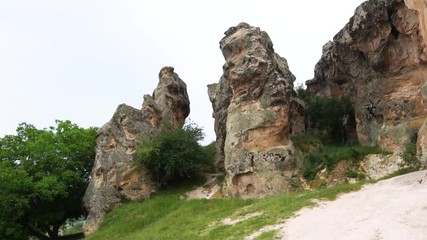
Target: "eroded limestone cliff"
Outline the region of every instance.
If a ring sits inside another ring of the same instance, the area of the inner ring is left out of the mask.
[[[370,0],[360,5],[349,22],[334,38],[332,42],[328,42],[323,48],[323,54],[316,66],[314,79],[306,82],[308,90],[316,94],[335,97],[349,96],[354,104],[357,135],[360,143],[364,145],[377,145],[388,150],[398,150],[405,146],[416,138],[416,134],[427,115],[426,104],[420,93],[420,89],[427,80],[426,21],[425,16],[426,12],[425,1],[413,0]]]
[[[163,67],[159,74],[159,83],[152,95],[145,95],[141,110],[123,104],[119,105],[111,120],[99,130],[96,140],[96,157],[91,176],[91,180],[84,197],[83,204],[88,213],[84,230],[86,235],[91,233],[97,229],[105,214],[115,206],[121,203],[123,199],[136,200],[145,199],[157,190],[148,173],[144,168],[138,168],[133,165],[134,159],[134,153],[142,136],[149,136],[163,129],[171,127],[181,127],[190,111],[186,85],[174,71],[173,67]]]
[[[290,183],[296,172],[298,163],[294,155],[294,149],[290,140],[291,132],[300,132],[305,130],[304,121],[304,103],[298,100],[293,89],[293,82],[295,78],[289,69],[286,60],[274,52],[273,45],[267,33],[245,23],[241,23],[235,27],[231,27],[220,42],[220,46],[226,62],[223,67],[224,73],[218,84],[212,84],[208,86],[209,97],[213,105],[219,162],[223,162],[226,173],[227,192],[232,196],[241,197],[259,197],[289,191],[292,187]]]

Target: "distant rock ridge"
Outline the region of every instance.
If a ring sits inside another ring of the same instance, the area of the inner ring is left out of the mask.
[[[224,73],[219,82],[220,83],[208,85],[208,92],[213,108],[213,116],[215,120],[215,129],[217,136],[218,163],[224,167],[226,174],[226,182],[228,194],[235,197],[251,198],[265,196],[289,191],[293,188],[290,183],[295,175],[299,164],[295,158],[290,136],[293,132],[301,132],[305,131],[304,118],[304,103],[299,101],[293,88],[294,76],[290,71],[286,60],[274,52],[273,45],[267,33],[246,23],[241,23],[234,27],[229,28],[225,33],[225,37],[219,43],[226,62],[223,67]]]
[[[166,128],[175,127],[182,127],[186,118],[190,112],[190,105],[185,83],[181,80],[172,67],[163,67],[159,74],[159,83],[152,95],[145,95],[141,111],[124,104],[119,105],[111,120],[104,125],[99,131],[96,138],[96,157],[91,176],[91,180],[84,197],[83,204],[88,213],[84,229],[86,236],[97,229],[105,214],[115,206],[121,204],[123,199],[134,200],[145,199],[158,189],[152,181],[149,172],[143,168],[137,168],[133,165],[134,159],[133,154],[136,150],[141,136],[149,136]]]
[[[357,9],[347,25],[334,37],[333,41],[324,45],[322,56],[315,68],[315,75],[313,79],[306,82],[308,90],[318,95],[329,96],[336,98],[346,96],[350,97],[354,105],[357,136],[360,143],[364,145],[377,145],[384,149],[393,151],[403,149],[417,138],[417,133],[427,116],[426,100],[420,95],[420,90],[427,80],[427,57],[426,0],[370,0],[361,4]]]

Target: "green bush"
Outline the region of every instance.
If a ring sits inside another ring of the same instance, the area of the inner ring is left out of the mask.
[[[197,142],[203,139],[204,135],[201,128],[194,124],[191,123],[186,125],[181,129],[174,129],[161,132],[150,139],[141,139],[142,143],[136,152],[136,162],[137,166],[146,166],[151,173],[156,183],[160,186],[167,185],[176,180],[181,180],[195,175],[202,165],[206,164],[209,162],[203,147]]]
[[[366,179],[366,175],[353,169],[347,169],[346,174],[347,177],[351,178],[355,178],[359,180],[363,180]]]
[[[310,133],[304,133],[296,135],[291,137],[294,147],[300,150],[304,153],[308,153],[322,146],[321,140],[319,139],[317,135],[312,132],[308,132]]]
[[[348,132],[348,128],[355,128],[354,115],[354,109],[349,98],[345,97],[337,99],[328,97],[322,97],[316,96],[305,90],[301,87],[295,89],[299,97],[307,104],[306,113],[309,122],[308,131],[315,131],[321,138],[324,143],[346,143],[349,139]],[[343,121],[346,117],[347,121]]]
[[[314,180],[317,174],[320,169],[321,165],[314,155],[311,154],[307,157],[306,157],[302,171],[302,174],[304,178],[308,180]]]
[[[214,172],[215,170],[216,149],[216,142],[214,141],[209,144],[205,146],[202,146],[203,151],[206,158],[206,163],[202,170],[205,172]]]
[[[404,151],[402,155],[403,161],[406,167],[412,170],[413,171],[419,170],[421,166],[421,164],[418,158],[417,159],[416,149],[416,145],[415,143],[412,143],[408,144]]]

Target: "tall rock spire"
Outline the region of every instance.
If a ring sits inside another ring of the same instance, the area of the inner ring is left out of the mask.
[[[293,107],[301,103],[297,101],[293,101],[296,95],[293,89],[294,76],[289,70],[286,60],[274,52],[273,45],[267,33],[245,23],[241,23],[225,32],[225,36],[219,43],[226,62],[223,67],[224,73],[219,83],[208,86],[209,95],[214,109],[215,127],[217,138],[218,156],[223,159],[226,176],[227,188],[230,195],[237,197],[260,197],[288,191],[292,188],[290,181],[297,169],[297,162],[293,155],[293,149],[290,139],[291,131],[301,131],[305,129],[291,128],[293,119],[291,115],[297,113],[303,118],[304,112],[292,111]]]
[[[173,67],[163,67],[159,74],[159,83],[152,95],[145,95],[141,111],[124,104],[119,105],[111,120],[104,125],[98,132],[96,140],[96,157],[92,171],[90,183],[86,191],[83,201],[84,206],[88,213],[84,230],[86,236],[97,229],[105,214],[115,206],[121,203],[123,199],[136,200],[145,199],[157,190],[148,171],[142,167],[137,168],[133,165],[134,155],[142,136],[147,137],[167,128],[182,126],[190,111],[189,100],[185,84],[174,71]]]

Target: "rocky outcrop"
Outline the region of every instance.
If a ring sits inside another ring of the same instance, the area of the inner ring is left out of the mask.
[[[314,79],[306,82],[308,90],[319,95],[331,96],[337,98],[345,96],[350,96],[354,104],[357,135],[359,142],[364,145],[377,145],[388,150],[399,150],[415,139],[417,132],[427,115],[426,105],[419,91],[421,86],[427,81],[427,61],[425,15],[426,10],[424,1],[414,0],[369,0],[358,7],[347,25],[334,37],[333,42],[328,42],[323,48],[323,54],[316,66]]]
[[[421,163],[421,167],[426,170],[427,166],[427,118],[422,125],[418,132],[417,141],[417,156]],[[427,83],[421,87],[420,92],[424,99],[424,101],[427,101]]]
[[[421,163],[421,167],[424,169],[427,169],[427,121],[425,121],[421,127],[418,133],[417,146],[417,156],[419,159]]]
[[[382,178],[392,174],[402,168],[405,164],[400,154],[386,154],[388,155],[380,154],[372,154],[365,156],[361,162],[359,167],[359,171],[365,174],[368,179],[378,180]]]
[[[225,139],[227,134],[226,123],[228,111],[228,107],[230,104],[232,93],[229,85],[225,77],[222,76],[218,84],[212,84],[208,85],[208,93],[210,100],[212,104],[213,112],[212,116],[215,120],[214,124],[214,128],[216,135],[216,159],[215,166],[220,170],[224,170],[224,163],[225,155],[224,151],[225,143]]]
[[[215,128],[219,153],[219,161],[224,161],[228,193],[232,196],[239,197],[259,197],[287,191],[292,188],[290,183],[296,171],[298,164],[293,155],[294,151],[290,139],[291,125],[293,132],[304,131],[304,126],[292,121],[291,116],[304,117],[304,104],[297,99],[293,87],[294,76],[289,70],[286,60],[274,52],[273,45],[267,33],[245,23],[241,23],[237,26],[229,29],[219,44],[226,62],[223,67],[224,73],[218,84],[208,85],[208,92],[213,106],[215,121]]]
[[[95,231],[106,213],[115,206],[121,203],[123,199],[136,200],[145,199],[157,190],[146,169],[133,166],[134,154],[143,136],[148,137],[157,132],[166,128],[181,127],[190,111],[186,85],[177,75],[172,67],[164,67],[159,74],[159,83],[152,95],[145,95],[141,110],[122,104],[118,107],[111,120],[100,129],[96,138],[96,157],[92,171],[90,183],[86,191],[83,201],[84,206],[88,213],[84,230],[86,235]]]

